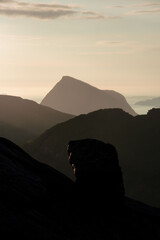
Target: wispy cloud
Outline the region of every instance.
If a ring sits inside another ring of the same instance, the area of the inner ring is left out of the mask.
[[[108,41],[103,40],[105,41],[99,41],[95,44],[98,46],[102,46],[115,47],[124,47],[122,46],[128,47],[132,47],[136,45],[137,43],[138,42],[130,41],[115,41],[117,40],[113,41],[115,40],[111,41],[106,40]]]
[[[109,5],[105,7],[107,8],[141,8],[156,7],[160,7],[160,3],[141,3],[139,4],[122,5]]]
[[[40,19],[49,19],[47,20],[63,17],[69,17],[81,19],[115,19],[119,17],[113,16],[104,16],[95,12],[90,11],[82,9],[78,6],[74,5],[68,5],[60,4],[52,3],[54,4],[39,3],[29,2],[31,3],[26,2],[22,2],[14,0],[0,0],[0,15],[5,15],[15,17],[21,16],[26,17],[30,17]]]
[[[160,12],[160,8],[155,8],[157,9],[142,10],[136,10],[128,12],[127,15],[137,15],[152,14],[159,14]]]
[[[142,3],[140,4],[130,5],[130,7],[137,7],[135,8],[141,7],[139,8],[148,7],[159,7],[160,5],[160,3]]]
[[[107,20],[112,19],[118,19],[121,17],[117,16],[110,16],[98,14],[94,12],[90,11],[83,11],[81,17],[81,18],[90,19],[109,19]]]
[[[83,11],[82,14],[81,18],[90,19],[104,19],[105,17],[104,16],[91,11]]]
[[[135,15],[152,14],[159,14],[160,12],[160,3],[151,2],[149,3],[144,2],[144,3],[135,4],[125,5],[111,5],[106,7],[106,8],[121,9],[133,9],[125,14],[126,15]]]
[[[53,19],[64,16],[68,16],[73,15],[77,13],[76,7],[74,6],[67,5],[53,4],[42,4],[32,3],[22,2],[7,0],[8,1],[1,0],[0,3],[0,14],[2,15],[15,16],[19,16],[32,17],[42,19]]]

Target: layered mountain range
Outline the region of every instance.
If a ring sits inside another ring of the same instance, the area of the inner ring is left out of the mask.
[[[68,164],[66,160],[67,159],[66,146],[69,140],[73,140],[87,138],[93,138],[101,140],[107,143],[112,143],[116,148],[119,154],[119,158],[124,174],[124,181],[127,195],[136,199],[160,208],[160,195],[159,191],[160,187],[160,179],[159,175],[160,163],[159,161],[160,157],[159,145],[160,125],[160,109],[154,109],[149,111],[147,115],[140,115],[134,117],[120,109],[106,109],[104,110],[99,110],[85,115],[81,115],[65,122],[57,125],[45,132],[38,138],[36,140],[25,146],[25,149],[33,156],[40,161],[49,164],[66,175],[73,179],[72,169]]]
[[[0,196],[0,230],[2,239],[37,239],[74,240],[107,239],[116,240],[120,239],[127,240],[153,239],[159,240],[160,236],[159,228],[160,212],[156,207],[160,207],[160,178],[159,174],[160,164],[159,138],[160,132],[160,109],[152,109],[145,115],[137,115],[121,94],[111,90],[101,90],[71,77],[65,76],[47,95],[40,104],[33,101],[12,96],[0,95]],[[28,153],[13,143],[14,142],[22,146]],[[147,206],[139,201],[149,204],[154,207]],[[12,140],[12,142],[2,137]],[[124,196],[125,192],[128,197]]]

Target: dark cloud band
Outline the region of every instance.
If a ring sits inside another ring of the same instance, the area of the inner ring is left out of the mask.
[[[32,3],[22,2],[11,0],[0,0],[0,15],[14,16],[12,17],[19,16],[30,17],[40,19],[54,19],[67,16],[69,17],[73,17],[80,19],[113,19],[118,17],[107,16],[109,17],[107,17],[96,13],[94,12],[81,10],[79,6],[70,5],[58,4],[34,3],[33,1]]]

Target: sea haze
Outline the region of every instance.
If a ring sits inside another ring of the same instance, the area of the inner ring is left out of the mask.
[[[127,101],[137,114],[147,114],[148,111],[154,107],[149,106],[137,105],[135,104],[140,101],[144,101],[148,99],[150,99],[155,97],[157,96],[125,96]]]

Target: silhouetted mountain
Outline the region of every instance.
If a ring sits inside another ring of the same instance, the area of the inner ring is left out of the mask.
[[[63,236],[65,229],[65,225],[67,225],[67,214],[66,210],[69,204],[67,196],[71,193],[73,182],[60,173],[46,165],[40,163],[32,158],[16,145],[6,139],[0,138],[0,197],[0,225],[1,239],[11,239],[7,237],[18,239],[67,239]]]
[[[33,101],[24,99],[17,97],[5,95],[0,95],[0,137],[6,137],[18,144],[23,144],[27,141],[39,136],[42,132],[46,130],[56,124],[67,120],[73,117],[72,115],[66,114],[41,105]]]
[[[76,115],[87,113],[100,109],[109,108],[120,108],[129,113],[132,115],[136,115],[135,111],[133,110],[122,95],[114,91],[105,90],[105,91],[101,90],[81,81],[68,76],[64,76],[46,96],[42,101],[41,104],[56,109],[60,111],[65,112]]]
[[[157,98],[148,99],[144,101],[140,101],[135,103],[137,105],[147,106],[156,107],[160,107],[160,97],[155,97]]]
[[[109,202],[103,201],[99,194],[103,194],[107,199],[107,195],[108,188],[105,195],[103,191],[99,193],[99,188],[92,188],[96,197],[90,200],[89,196],[84,194],[80,189],[80,184],[74,183],[62,174],[48,166],[38,162],[32,158],[16,145],[6,139],[0,138],[0,217],[0,227],[1,239],[33,240],[48,240],[52,239],[57,240],[78,240],[82,239],[89,240],[107,240],[126,240],[130,239],[134,240],[149,239],[159,240],[160,236],[159,224],[160,218],[160,213],[159,209],[153,208],[127,198],[123,196],[123,202],[116,198],[115,201]],[[110,160],[106,166],[108,170],[115,166],[112,172],[116,179],[118,161],[114,162],[114,158],[109,154]],[[83,154],[80,147],[81,143],[76,143],[76,148],[80,149],[82,160],[87,157]],[[101,153],[105,158],[106,154],[98,144],[95,149],[101,148]],[[99,211],[102,204],[105,211]],[[113,182],[110,181],[106,184],[112,186]],[[90,154],[90,148],[88,148],[88,157]],[[106,183],[101,182],[102,185]],[[113,194],[115,189],[113,188]],[[98,161],[99,157],[96,160]]]
[[[44,133],[32,143],[26,146],[26,150],[39,160],[52,166],[73,179],[73,176],[71,168],[66,161],[67,156],[66,151],[66,146],[70,140],[74,140],[88,138],[95,138],[114,145],[117,149],[119,154],[120,164],[124,173],[124,181],[127,195],[133,198],[155,206],[160,206],[160,178],[159,174],[160,164],[160,150],[159,146],[160,126],[160,109],[153,109],[146,115],[142,115],[134,117],[119,109],[107,109],[90,113],[86,115],[81,115],[63,123],[57,125]]]

